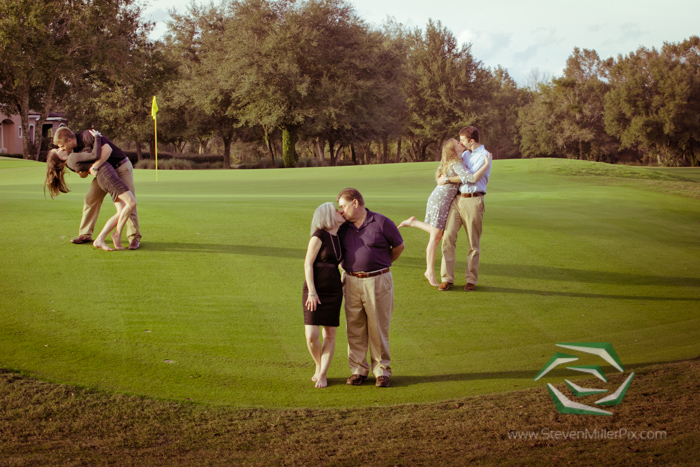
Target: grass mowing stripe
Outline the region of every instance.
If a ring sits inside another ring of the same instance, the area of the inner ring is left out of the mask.
[[[47,201],[42,194],[43,163],[0,160],[0,222],[11,227],[0,232],[1,255],[6,267],[0,271],[0,364],[51,380],[152,397],[242,407],[345,407],[427,402],[535,386],[532,378],[551,354],[554,343],[565,341],[611,341],[624,361],[642,363],[690,358],[699,355],[700,248],[698,237],[700,207],[695,199],[648,190],[648,183],[695,184],[688,176],[646,174],[645,169],[617,167],[611,172],[604,164],[562,160],[495,161],[486,202],[480,281],[477,293],[463,293],[466,247],[463,233],[457,243],[457,284],[451,291],[437,293],[422,278],[427,234],[416,229],[401,229],[407,248],[393,269],[397,301],[391,329],[393,374],[391,391],[344,386],[347,370],[345,325],[341,323],[327,391],[315,390],[309,379],[314,371],[304,342],[300,297],[309,224],[315,206],[334,199],[346,185],[360,188],[369,208],[399,221],[413,215],[422,218],[436,163],[283,170],[221,171],[160,171],[157,183],[153,171],[134,171],[144,240],[139,251],[106,253],[68,243],[76,232],[88,180],[70,177],[71,193]],[[99,227],[114,210],[108,199],[102,210]]]

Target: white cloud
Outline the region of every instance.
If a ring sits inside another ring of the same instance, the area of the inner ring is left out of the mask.
[[[146,10],[145,14],[146,18],[152,21],[165,21],[169,19],[170,15],[167,10],[161,8],[152,9]]]
[[[457,37],[459,43],[473,43],[472,53],[479,53],[485,55],[497,55],[508,49],[511,43],[512,34],[498,31],[494,32],[480,30],[478,31],[467,29],[460,33]]]
[[[461,0],[436,0],[429,2],[422,0],[348,0],[355,8],[360,17],[377,26],[390,17],[410,28],[424,28],[430,18],[441,23],[455,34],[460,43],[469,42],[473,44],[472,54],[487,67],[503,66],[521,85],[529,72],[535,68],[554,75],[560,75],[574,47],[593,49],[603,58],[636,51],[640,46],[660,48],[664,42],[679,42],[693,35],[698,35],[697,18],[700,14],[700,2],[687,0],[666,0],[661,7],[657,0],[637,0],[633,6],[628,2],[604,0],[590,0],[582,5],[558,0],[534,0],[528,3],[520,0],[494,0],[479,5]],[[166,29],[164,21],[169,16],[167,10],[172,8],[184,13],[192,0],[151,0],[147,13],[151,20],[158,22],[152,38],[161,38]],[[206,4],[210,0],[193,0],[198,4]]]

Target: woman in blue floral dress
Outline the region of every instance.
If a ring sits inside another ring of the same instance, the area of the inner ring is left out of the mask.
[[[399,228],[408,226],[418,228],[430,234],[430,238],[426,250],[426,270],[424,274],[430,285],[435,286],[439,285],[434,272],[434,263],[436,255],[437,247],[443,235],[450,207],[459,190],[459,184],[446,183],[442,185],[438,184],[430,195],[427,203],[425,221],[419,221],[413,216],[399,224]],[[441,162],[435,174],[436,184],[441,176],[449,177],[458,175],[454,170],[455,164],[463,164],[462,154],[465,150],[464,146],[453,137],[445,143],[442,148]],[[473,183],[479,180],[491,164],[489,159],[486,164],[474,174],[469,173],[466,181]]]

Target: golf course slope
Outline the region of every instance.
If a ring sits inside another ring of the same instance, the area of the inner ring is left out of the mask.
[[[45,164],[0,158],[0,358],[0,367],[48,382],[157,399],[236,408],[290,409],[294,408],[337,409],[431,403],[485,394],[498,394],[562,382],[556,371],[534,382],[534,377],[563,342],[610,342],[627,369],[698,357],[700,348],[700,197],[698,169],[654,169],[565,160],[496,160],[486,196],[479,283],[475,293],[462,291],[467,246],[463,234],[457,244],[457,281],[452,291],[438,292],[423,279],[426,234],[414,228],[401,229],[407,249],[393,267],[396,303],[391,325],[392,377],[390,390],[376,390],[373,378],[360,388],[346,386],[345,327],[342,321],[327,390],[316,390],[310,380],[314,369],[305,344],[301,314],[302,268],[313,210],[349,185],[362,191],[368,207],[398,222],[412,215],[422,218],[434,181],[435,162],[347,167],[253,170],[161,171],[134,171],[143,241],[138,251],[102,252],[89,245],[73,245],[89,180],[69,175],[70,193],[51,199],[42,192]],[[97,227],[115,211],[106,198]]]

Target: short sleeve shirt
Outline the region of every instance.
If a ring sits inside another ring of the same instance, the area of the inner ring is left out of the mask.
[[[75,134],[77,146],[73,150],[77,153],[87,151],[93,151],[93,145],[98,143],[101,147],[106,144],[112,148],[112,152],[106,162],[116,168],[118,164],[128,157],[124,152],[106,137],[102,135],[95,137],[91,134],[89,130],[85,130]],[[97,157],[99,159],[100,151],[99,148],[96,152]]]
[[[339,229],[338,233],[343,251],[343,259],[342,266],[345,271],[352,272],[368,272],[380,270],[391,266],[391,249],[403,245],[403,240],[395,223],[385,216],[367,210],[367,215],[361,227],[357,228],[352,222],[346,222]]]

